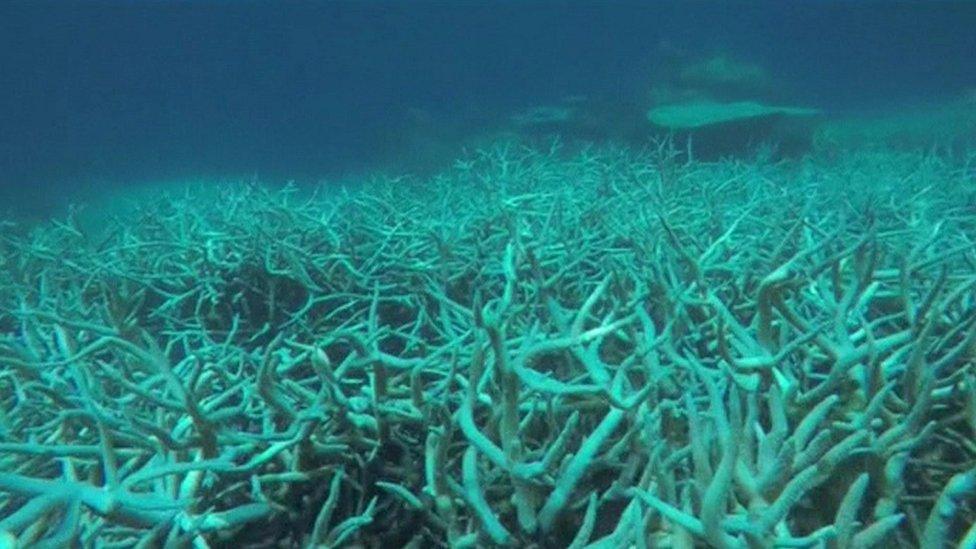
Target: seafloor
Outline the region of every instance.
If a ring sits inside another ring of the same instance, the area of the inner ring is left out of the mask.
[[[483,149],[431,179],[379,178],[355,189],[273,190],[253,183],[166,193],[96,227],[74,215],[37,226],[3,225],[0,244],[0,547],[806,547],[973,547],[976,543],[976,342],[976,160],[920,153],[862,152],[780,161],[690,161],[666,145],[641,152],[599,147],[571,153],[508,144]]]

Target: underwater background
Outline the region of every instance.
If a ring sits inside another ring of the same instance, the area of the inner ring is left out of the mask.
[[[462,145],[514,128],[510,117],[537,106],[555,105],[573,96],[591,101],[589,116],[606,118],[583,137],[598,141],[625,137],[640,144],[649,138],[643,115],[663,87],[703,88],[710,93],[739,85],[754,99],[787,101],[821,109],[829,116],[896,115],[975,99],[976,8],[969,2],[541,2],[166,2],[43,2],[5,2],[0,13],[0,183],[7,212],[43,215],[64,203],[54,197],[89,197],[106,189],[173,180],[257,176],[265,181],[310,181],[382,168],[396,172],[434,171],[459,153]],[[696,82],[680,81],[681,71],[710,60],[728,60],[726,71],[753,70],[753,75],[700,75]]]
[[[11,1],[0,3],[0,548],[441,548],[520,547],[544,549],[975,548],[976,534],[976,2],[388,2],[133,1]]]

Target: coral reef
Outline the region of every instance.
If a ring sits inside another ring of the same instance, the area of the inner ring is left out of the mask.
[[[976,487],[976,208],[973,171],[925,154],[855,154],[828,162],[806,159],[777,163],[688,161],[665,143],[646,151],[529,149],[510,142],[477,152],[430,180],[378,179],[352,193],[324,187],[318,195],[242,184],[204,202],[190,192],[161,197],[95,235],[70,219],[30,229],[4,226],[0,246],[0,536],[2,547],[299,547],[935,547],[976,544],[972,500]]]

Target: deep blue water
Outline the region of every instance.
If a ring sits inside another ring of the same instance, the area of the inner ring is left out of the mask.
[[[748,59],[775,74],[789,100],[839,112],[862,112],[962,96],[976,85],[976,2],[685,2],[143,2],[6,2],[0,5],[0,195],[6,204],[0,211],[45,212],[62,197],[133,182],[192,177],[258,176],[269,181],[306,180],[381,167],[393,170],[418,170],[449,157],[465,137],[498,129],[513,111],[570,95],[585,95],[610,104],[641,105],[657,80],[677,62],[717,52]]]

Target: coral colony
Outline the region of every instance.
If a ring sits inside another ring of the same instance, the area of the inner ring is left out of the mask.
[[[861,152],[827,160],[692,160],[665,143],[641,152],[606,147],[572,152],[502,143],[470,155],[439,176],[419,180],[380,178],[359,189],[313,194],[248,184],[164,195],[94,230],[71,217],[31,229],[4,226],[0,255],[0,547],[511,547],[762,548],[975,547],[976,515],[976,200],[973,163],[930,154]]]

